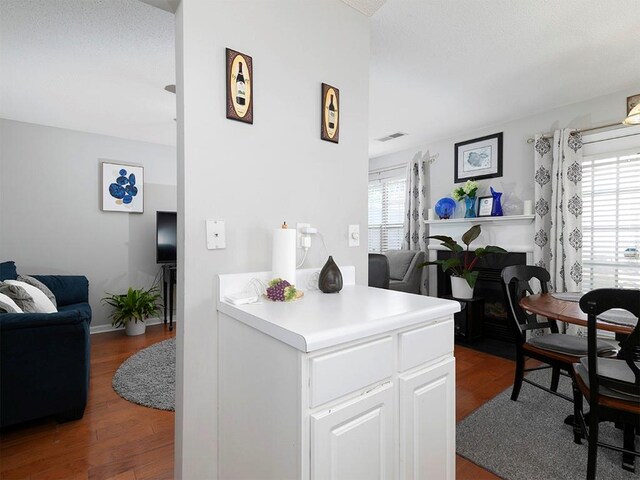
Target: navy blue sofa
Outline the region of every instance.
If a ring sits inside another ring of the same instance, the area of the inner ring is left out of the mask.
[[[83,276],[57,275],[33,275],[50,289],[55,296],[59,312],[50,314],[36,313],[0,313],[0,426],[4,427],[26,421],[54,415],[58,421],[67,421],[82,418],[87,401],[90,370],[90,352],[89,327],[91,319],[91,309],[88,303],[88,279]],[[16,278],[15,263],[5,262],[0,265],[0,281]]]

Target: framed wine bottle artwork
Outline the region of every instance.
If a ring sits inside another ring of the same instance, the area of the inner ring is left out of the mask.
[[[340,102],[339,89],[336,88],[322,82],[322,94],[321,107],[322,111],[321,126],[321,139],[335,143],[339,143]]]
[[[252,124],[253,122],[253,105],[254,101],[253,88],[253,79],[252,58],[249,56],[228,48],[226,48],[226,118]]]

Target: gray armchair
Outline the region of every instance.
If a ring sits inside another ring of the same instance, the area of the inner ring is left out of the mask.
[[[397,250],[384,252],[389,261],[390,271],[390,280],[389,289],[411,293],[420,294],[420,286],[423,270],[416,266],[426,261],[426,256],[424,251]]]

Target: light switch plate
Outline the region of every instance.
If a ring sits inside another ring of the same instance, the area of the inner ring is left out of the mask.
[[[211,250],[216,249],[222,249],[226,248],[226,237],[225,222],[222,220],[206,220],[206,228],[207,248]]]
[[[360,245],[360,229],[359,225],[349,225],[348,230],[348,243],[349,247],[356,247]]]

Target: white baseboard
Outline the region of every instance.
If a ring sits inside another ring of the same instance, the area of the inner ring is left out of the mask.
[[[120,330],[124,330],[124,327],[115,327],[110,324],[105,325],[98,325],[90,327],[90,334],[98,334],[103,333]],[[155,325],[164,323],[164,319],[158,318],[150,318],[145,321],[147,326]]]

